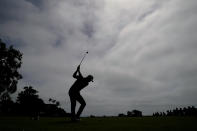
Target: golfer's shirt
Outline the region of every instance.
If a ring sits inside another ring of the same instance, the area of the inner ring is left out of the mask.
[[[76,91],[76,93],[81,91],[79,90],[81,90],[87,86],[88,86],[89,83],[88,82],[85,78],[81,77],[78,77],[77,79],[71,87],[69,91],[70,92],[75,93]]]

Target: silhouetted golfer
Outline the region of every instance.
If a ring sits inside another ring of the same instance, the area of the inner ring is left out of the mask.
[[[92,81],[93,83],[93,76],[91,75],[86,76],[88,77],[83,77],[80,71],[80,65],[76,68],[78,69],[74,72],[73,77],[77,79],[71,87],[69,91],[69,93],[71,104],[71,120],[76,121],[74,120],[79,120],[81,114],[83,110],[86,105],[86,104],[82,96],[80,95],[80,91],[87,86],[88,86],[89,82]],[[77,101],[81,104],[77,113],[76,115],[75,113],[76,103]]]

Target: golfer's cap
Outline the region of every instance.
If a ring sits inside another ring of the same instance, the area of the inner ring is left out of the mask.
[[[92,75],[88,75],[87,78],[91,79],[92,82],[95,82],[93,80],[93,76]]]

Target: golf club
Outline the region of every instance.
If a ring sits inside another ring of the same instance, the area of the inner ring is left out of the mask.
[[[79,65],[81,65],[85,57],[88,53],[88,50],[84,55]]]

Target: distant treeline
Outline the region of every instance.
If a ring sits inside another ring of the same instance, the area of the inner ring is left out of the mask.
[[[180,108],[176,108],[172,110],[168,110],[165,112],[157,112],[153,113],[153,116],[197,116],[197,108],[196,108],[193,106],[187,106],[189,107]]]

